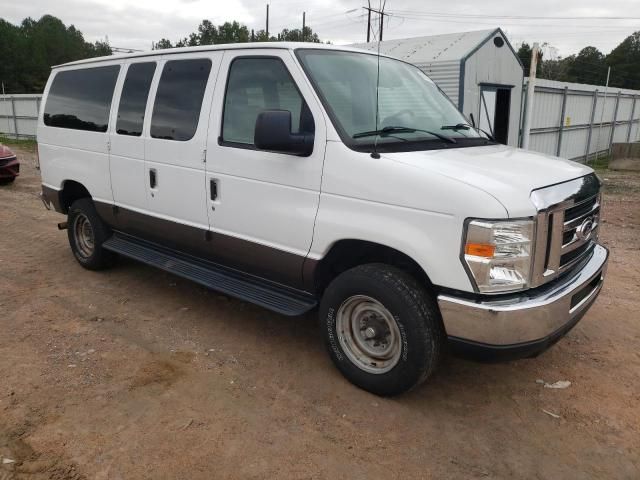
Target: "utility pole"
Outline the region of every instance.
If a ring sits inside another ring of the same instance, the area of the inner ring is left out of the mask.
[[[534,103],[534,97],[536,78],[537,66],[539,51],[539,45],[536,41],[533,46],[527,93],[526,102],[526,107],[523,132],[522,145],[522,149],[528,149],[529,145],[531,125]]]
[[[306,12],[303,11],[302,31],[302,42],[306,41],[305,40],[305,32],[306,24],[305,26],[306,20]]]
[[[269,40],[269,4],[267,4],[266,7],[266,36],[268,42]]]
[[[368,10],[367,29],[367,43],[371,42],[370,41],[371,25],[371,13],[370,0],[369,0],[368,5],[367,12]]]
[[[378,10],[370,7],[370,0],[368,7],[363,7],[363,9],[367,10],[368,14],[367,31],[367,42],[371,41],[370,40],[371,24],[371,12],[378,13],[380,20],[379,32],[379,36],[378,40],[382,42],[383,36],[383,27],[384,17],[391,15],[383,11],[385,10]]]

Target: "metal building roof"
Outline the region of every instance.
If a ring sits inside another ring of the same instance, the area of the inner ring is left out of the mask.
[[[466,32],[392,40],[385,40],[380,43],[380,53],[396,57],[416,65],[435,62],[461,60],[491,36],[500,31],[499,29],[491,29]],[[374,51],[378,48],[378,42],[370,42],[350,45],[354,47]]]

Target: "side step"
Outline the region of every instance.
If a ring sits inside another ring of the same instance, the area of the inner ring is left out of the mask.
[[[317,304],[315,297],[309,293],[294,289],[206,261],[201,260],[122,233],[114,233],[112,237],[102,244],[105,249],[161,269],[236,298],[248,301],[278,313],[290,316],[300,315],[314,308]]]

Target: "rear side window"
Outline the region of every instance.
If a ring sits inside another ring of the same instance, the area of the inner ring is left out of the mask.
[[[232,63],[229,72],[225,98],[222,134],[222,140],[226,142],[253,145],[255,125],[259,113],[265,110],[286,110],[291,112],[292,122],[292,133],[308,132],[313,134],[314,130],[313,117],[282,60],[278,58],[249,58],[236,58]]]
[[[55,76],[47,98],[44,113],[44,122],[46,126],[98,132],[106,132],[108,127],[109,114],[114,90],[120,66],[116,65],[58,72]]]
[[[158,88],[151,123],[151,137],[156,138],[183,141],[191,139],[195,134],[198,124],[203,98],[211,68],[211,61],[207,59],[169,60],[164,66]]]
[[[130,65],[128,69],[123,87],[119,105],[116,129],[117,133],[123,135],[140,136],[142,133],[145,111],[150,87],[156,67],[155,61],[146,63],[139,63]]]

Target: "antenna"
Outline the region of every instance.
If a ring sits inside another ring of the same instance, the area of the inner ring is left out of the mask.
[[[380,35],[377,42],[377,67],[376,90],[376,97],[375,120],[375,131],[378,131],[379,127],[379,95],[380,73],[380,53],[381,35]],[[379,136],[377,133],[374,139],[374,146],[373,151],[370,156],[375,159],[381,158],[377,150],[377,144]],[[386,5],[386,0],[385,0],[380,9],[380,33],[382,34],[382,23],[384,20],[384,9]]]

